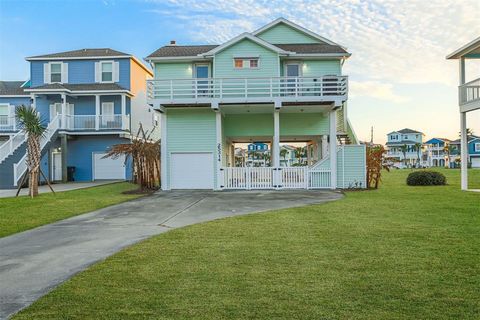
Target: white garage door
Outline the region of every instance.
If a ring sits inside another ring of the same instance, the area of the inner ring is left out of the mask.
[[[214,189],[214,176],[213,153],[172,153],[170,158],[171,166],[171,173],[170,177],[171,183],[171,189]]]
[[[107,153],[93,153],[94,180],[104,180],[108,179],[111,180],[122,179],[122,180],[126,178],[125,173],[125,163],[124,165],[125,157],[123,156],[115,159],[109,158],[101,159]]]
[[[471,164],[472,168],[480,168],[480,157],[472,157],[471,160]]]

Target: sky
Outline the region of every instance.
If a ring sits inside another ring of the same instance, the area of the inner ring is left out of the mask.
[[[34,1],[0,0],[0,80],[24,80],[28,78],[28,65],[24,59],[28,56],[85,48],[108,47],[143,58],[174,38],[180,44],[222,43],[243,32],[250,32],[279,17],[284,17],[348,48],[352,55],[345,63],[343,71],[349,78],[350,86],[348,108],[350,120],[359,139],[369,140],[372,125],[374,129],[374,142],[385,143],[386,133],[406,127],[424,132],[427,138],[435,137],[458,138],[459,118],[457,99],[458,73],[458,61],[446,60],[444,56],[480,36],[480,0],[318,0],[314,1],[284,0],[271,1],[235,0],[76,0],[40,0]],[[480,134],[480,111],[469,113],[467,121],[475,133]],[[467,63],[467,80],[480,77],[480,61]]]

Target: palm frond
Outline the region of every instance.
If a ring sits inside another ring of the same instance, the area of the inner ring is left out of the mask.
[[[33,136],[39,137],[43,135],[46,130],[46,126],[42,122],[38,113],[35,109],[30,106],[20,105],[22,106],[17,107],[15,111],[19,126],[26,134]]]

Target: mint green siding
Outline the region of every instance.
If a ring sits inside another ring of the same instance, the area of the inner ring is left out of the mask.
[[[174,79],[189,78],[193,77],[192,71],[193,73],[192,63],[188,62],[184,62],[180,63],[168,62],[170,63],[155,63],[154,74],[155,72],[155,79]]]
[[[224,117],[224,132],[227,137],[240,137],[263,136],[267,136],[269,137],[273,136],[273,114],[229,114]]]
[[[257,77],[274,77],[279,76],[279,59],[277,53],[258,44],[248,39],[244,39],[221,51],[216,54],[214,60],[214,77],[221,78],[234,78]],[[234,69],[234,57],[255,57],[259,56],[259,68],[251,69]]]
[[[210,109],[196,108],[180,109],[176,110],[168,109],[167,114],[167,181],[170,182],[170,157],[172,152],[215,152],[216,138],[215,112]]]
[[[296,30],[287,25],[283,23],[281,23],[257,35],[260,38],[264,40],[273,44],[284,44],[307,43],[320,43],[320,41],[298,30]]]
[[[312,76],[337,75],[341,75],[341,67],[340,60],[304,60],[303,63],[302,70],[303,76],[309,77]]]
[[[328,117],[320,113],[280,113],[280,135],[283,136],[315,135],[323,135],[329,133],[329,124]]]
[[[366,188],[366,183],[365,179],[366,175],[366,156],[365,145],[346,145],[338,151],[337,156],[337,188],[354,188],[356,182],[358,187]]]

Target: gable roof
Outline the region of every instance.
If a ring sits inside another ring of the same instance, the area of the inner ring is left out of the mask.
[[[337,53],[347,55],[351,55],[342,47],[337,45],[323,44],[274,44],[278,47],[287,51],[291,51],[298,55],[299,54],[326,54]]]
[[[249,33],[245,32],[234,38],[226,42],[219,46],[218,46],[203,54],[205,56],[213,55],[231,46],[236,43],[246,39],[250,40],[264,47],[280,54],[286,55],[292,53],[282,49],[268,42]]]
[[[100,48],[90,49],[84,48],[86,49],[82,49],[62,52],[42,55],[33,56],[25,58],[27,61],[32,60],[56,59],[86,58],[109,58],[116,57],[118,58],[123,57],[127,58],[128,57],[132,57],[132,55],[118,51],[108,48]]]
[[[407,128],[405,128],[396,132],[399,132],[397,133],[406,134],[410,134],[414,133],[423,134],[423,133],[418,131]]]
[[[29,94],[25,92],[23,87],[21,86],[26,82],[24,81],[0,81],[0,96],[29,96]]]
[[[463,46],[447,56],[446,59],[458,59],[470,53],[476,53],[480,54],[480,37],[479,37],[474,40]]]
[[[475,140],[480,139],[480,137],[478,136],[473,135],[469,135],[467,138],[467,143],[470,143]],[[449,143],[452,144],[456,145],[461,143],[461,139],[460,138],[455,140],[454,140]]]
[[[190,57],[199,55],[207,52],[219,46],[217,45],[188,45],[184,46],[172,45],[168,45],[160,48],[155,51],[145,58],[148,59],[158,57]]]
[[[309,30],[286,19],[282,17],[280,17],[264,26],[260,28],[253,32],[253,35],[257,35],[277,25],[282,23],[287,25],[318,40],[327,44],[333,45],[340,46],[340,45]]]
[[[26,89],[27,92],[38,92],[36,91],[44,92],[48,91],[69,92],[74,92],[79,93],[87,91],[117,91],[128,92],[128,90],[119,85],[115,83],[98,83],[76,84],[67,84],[53,83],[51,84],[46,84],[44,85]]]
[[[450,142],[450,140],[445,138],[439,138],[433,137],[435,138],[432,138],[425,142],[425,144],[428,144],[438,142]]]

